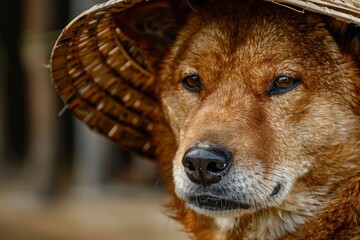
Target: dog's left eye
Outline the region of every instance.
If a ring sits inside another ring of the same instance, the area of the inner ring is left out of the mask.
[[[182,85],[188,90],[192,92],[199,92],[201,89],[202,82],[200,77],[199,76],[194,74],[186,77],[182,80]]]
[[[278,76],[280,77],[275,78],[271,86],[268,91],[268,95],[271,96],[273,95],[286,93],[292,90],[299,85],[301,81],[299,78],[283,76]]]

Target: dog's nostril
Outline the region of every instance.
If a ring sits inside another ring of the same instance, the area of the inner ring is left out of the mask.
[[[206,170],[210,172],[217,173],[223,171],[226,167],[227,166],[226,163],[214,162],[210,162]]]
[[[209,143],[199,143],[192,146],[185,154],[182,162],[186,173],[189,179],[195,183],[202,184],[203,186],[207,186],[217,182],[229,172],[230,165],[232,158],[231,154],[227,151],[219,146]]]
[[[195,171],[195,167],[194,166],[190,161],[186,161],[184,164],[184,167],[191,171]]]

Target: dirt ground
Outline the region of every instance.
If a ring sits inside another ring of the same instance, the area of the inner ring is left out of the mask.
[[[0,187],[0,240],[97,240],[101,239],[110,240],[186,240],[186,236],[179,225],[165,216],[162,204],[165,199],[165,195],[159,191],[140,186],[123,185],[104,190],[79,194],[71,194],[49,201],[32,193],[21,191],[14,188]]]

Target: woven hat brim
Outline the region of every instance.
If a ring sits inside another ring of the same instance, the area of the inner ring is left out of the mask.
[[[51,56],[51,72],[54,85],[58,93],[68,108],[82,121],[91,128],[122,146],[142,156],[150,158],[154,156],[155,148],[152,144],[151,132],[161,113],[155,93],[155,76],[145,69],[146,61],[142,56],[139,49],[131,44],[116,26],[112,18],[114,13],[122,11],[142,1],[110,1],[104,4],[97,5],[79,16],[65,28],[56,43]]]
[[[105,3],[96,5],[76,18],[65,28],[54,46],[51,58],[51,70],[53,83],[58,93],[68,108],[82,121],[92,129],[117,143],[122,147],[145,157],[152,159],[156,155],[157,149],[153,143],[153,128],[161,121],[162,117],[158,96],[156,94],[156,78],[147,68],[147,63],[139,48],[130,41],[126,37],[116,25],[113,18],[115,14],[126,10],[137,4],[141,4],[147,1],[135,0],[111,0]],[[360,3],[354,0],[267,0],[295,10],[307,10],[334,17],[352,24],[360,25]]]

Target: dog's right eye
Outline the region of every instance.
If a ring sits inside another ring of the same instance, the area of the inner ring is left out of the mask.
[[[287,93],[295,88],[299,85],[301,81],[300,79],[295,77],[280,76],[274,79],[272,84],[268,91],[268,95],[270,96],[274,95]]]
[[[201,78],[197,75],[191,75],[186,77],[182,80],[182,84],[188,91],[195,92],[200,92],[202,83]]]

